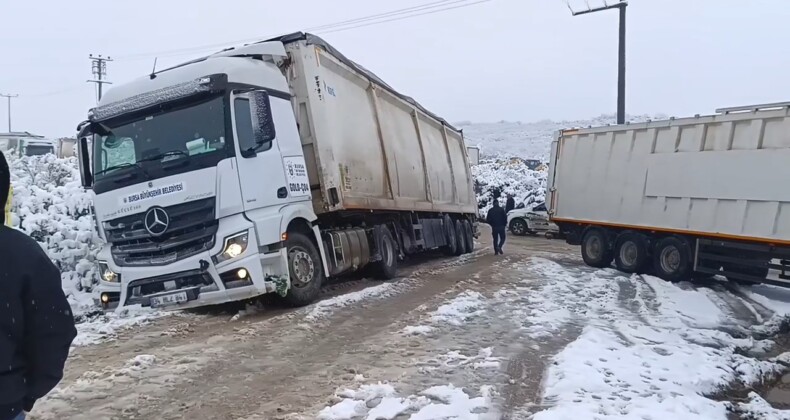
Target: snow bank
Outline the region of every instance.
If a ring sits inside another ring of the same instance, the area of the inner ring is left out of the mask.
[[[543,403],[550,407],[536,414],[534,420],[590,418],[608,419],[644,418],[727,419],[727,404],[706,397],[736,384],[749,386],[775,376],[783,370],[781,360],[762,361],[745,356],[755,345],[753,338],[738,338],[727,333],[740,325],[728,316],[704,290],[695,289],[687,283],[673,284],[648,276],[625,277],[609,270],[569,269],[550,261],[535,258],[529,267],[547,280],[520,300],[528,305],[523,312],[513,314],[524,319],[526,329],[533,337],[540,338],[559,333],[568,324],[584,325],[579,336],[553,358],[546,374]],[[631,290],[634,296],[624,303],[621,293]],[[499,294],[503,299],[515,299],[511,294]]]
[[[90,286],[97,277],[95,265],[95,254],[101,245],[94,228],[94,221],[91,211],[91,195],[81,188],[76,158],[58,158],[50,154],[41,156],[21,157],[8,156],[13,190],[13,198],[11,212],[12,225],[29,235],[38,242],[61,271],[63,288],[77,317],[94,309],[90,295],[84,291],[84,286]]]

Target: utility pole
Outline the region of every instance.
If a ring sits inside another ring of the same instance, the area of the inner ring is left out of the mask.
[[[0,94],[0,97],[3,97],[7,98],[8,104],[8,130],[9,134],[12,131],[11,126],[11,99],[20,96],[17,94]]]
[[[627,1],[624,0],[617,3],[609,5],[604,2],[604,6],[595,8],[589,8],[589,4],[587,10],[575,11],[571,8],[568,2],[568,6],[573,16],[582,15],[616,8],[619,9],[619,41],[618,64],[618,88],[617,111],[617,124],[625,124],[625,72],[626,68],[625,61],[625,55],[626,51],[625,47],[626,35],[626,13]]]
[[[104,80],[107,71],[107,67],[106,63],[112,61],[111,57],[103,57],[100,55],[95,56],[92,54],[88,55],[92,65],[92,73],[95,78],[91,80],[86,81],[97,85],[97,102],[101,100],[103,87],[104,84],[111,84],[111,82]]]

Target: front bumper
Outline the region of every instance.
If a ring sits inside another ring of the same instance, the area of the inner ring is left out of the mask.
[[[288,275],[287,254],[285,248],[262,247],[260,252],[252,226],[244,222],[244,227],[236,223],[230,226],[221,226],[214,249],[166,265],[152,267],[148,266],[116,267],[111,258],[101,258],[107,261],[111,269],[120,275],[121,283],[112,283],[101,281],[97,287],[96,302],[106,310],[118,309],[131,305],[152,306],[152,298],[159,298],[169,295],[186,293],[186,301],[160,307],[164,309],[184,309],[219,304],[251,298],[273,292],[284,292],[288,287]],[[238,257],[215,265],[212,257],[220,253],[224,243],[223,238],[244,230],[249,229],[249,241],[246,251]],[[238,276],[241,269],[248,274],[243,279]],[[109,256],[109,248],[99,256]]]

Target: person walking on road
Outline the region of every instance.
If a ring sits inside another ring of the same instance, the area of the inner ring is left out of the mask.
[[[488,212],[486,219],[487,224],[491,225],[495,255],[503,255],[503,250],[502,248],[505,242],[506,234],[507,216],[504,209],[500,207],[498,199],[494,199],[492,208]]]
[[[505,209],[505,213],[507,214],[511,211],[515,209],[515,202],[514,198],[512,194],[508,194],[507,197]]]
[[[60,273],[36,241],[18,231],[6,226],[0,222],[0,420],[23,420],[37,400],[49,393],[62,379],[64,366],[72,342],[76,335],[74,320],[69,304],[62,289]],[[0,151],[0,203],[6,203],[10,187],[10,172],[4,156]]]

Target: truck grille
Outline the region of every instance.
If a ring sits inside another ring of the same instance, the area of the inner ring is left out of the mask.
[[[215,198],[193,201],[164,208],[169,218],[169,226],[162,236],[152,236],[145,227],[146,212],[112,220],[105,223],[105,230],[108,240],[111,244],[111,253],[116,264],[120,266],[148,266],[165,265],[213,248],[218,225],[215,215]]]

